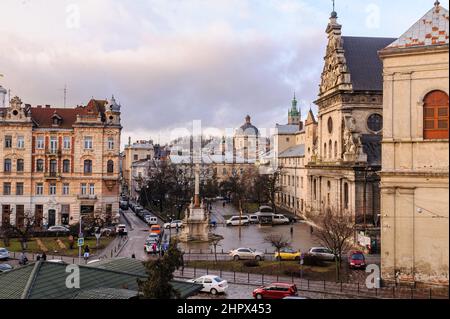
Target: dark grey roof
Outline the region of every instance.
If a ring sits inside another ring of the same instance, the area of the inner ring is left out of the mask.
[[[278,129],[278,134],[282,135],[285,134],[294,134],[298,132],[299,130],[299,125],[289,125],[291,124],[285,125],[281,125],[277,124],[276,127],[277,131]]]
[[[301,144],[302,145],[297,145],[288,149],[281,153],[280,152],[279,158],[286,158],[299,157],[303,157],[305,154],[305,145]]]
[[[396,40],[396,38],[357,37],[342,36],[347,65],[351,74],[351,78],[354,91],[382,91],[383,87],[383,76],[382,78],[383,69],[381,60],[378,55],[378,51],[383,49]]]
[[[238,135],[250,136],[259,135],[259,130],[255,126],[250,123],[246,123],[240,127],[238,131]]]

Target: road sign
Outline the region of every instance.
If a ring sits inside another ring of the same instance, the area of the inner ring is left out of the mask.
[[[84,245],[84,238],[78,238],[78,246],[81,247]]]
[[[101,236],[101,233],[95,233],[95,236],[98,240]]]

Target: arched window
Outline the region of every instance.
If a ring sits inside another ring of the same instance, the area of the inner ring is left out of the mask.
[[[4,171],[7,172],[11,172],[12,170],[11,159],[5,159],[4,162]]]
[[[314,196],[314,200],[317,200],[317,182],[315,178],[313,184],[314,185],[313,188]]]
[[[424,130],[423,134],[425,139],[448,139],[449,135],[449,97],[445,92],[436,90],[429,93],[424,97],[423,124]]]
[[[327,145],[325,142],[324,147],[324,158],[327,158]]]
[[[90,160],[85,160],[84,163],[84,173],[87,174],[91,174],[92,172],[92,161]]]
[[[347,209],[348,209],[349,199],[349,190],[348,183],[344,183],[344,208]]]
[[[329,158],[332,158],[332,142],[333,141],[329,140]]]
[[[114,171],[114,164],[113,160],[108,160],[107,165],[107,173],[113,173]]]

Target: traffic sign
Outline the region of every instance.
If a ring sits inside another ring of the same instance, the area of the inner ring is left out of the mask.
[[[80,247],[84,245],[84,238],[78,238],[78,246]]]
[[[101,233],[99,232],[100,233],[95,233],[96,240],[97,238],[98,240],[101,236]]]

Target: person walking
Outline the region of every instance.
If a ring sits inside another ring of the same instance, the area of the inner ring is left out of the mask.
[[[90,255],[90,249],[88,245],[86,245],[84,249],[84,257],[85,261],[87,261]]]
[[[293,224],[292,226],[291,224],[290,231],[291,236],[293,236],[294,230]]]
[[[313,226],[311,224],[310,226],[310,234],[313,234],[314,230]]]
[[[44,261],[46,261],[47,257],[46,253],[44,251],[41,256],[41,259]]]

